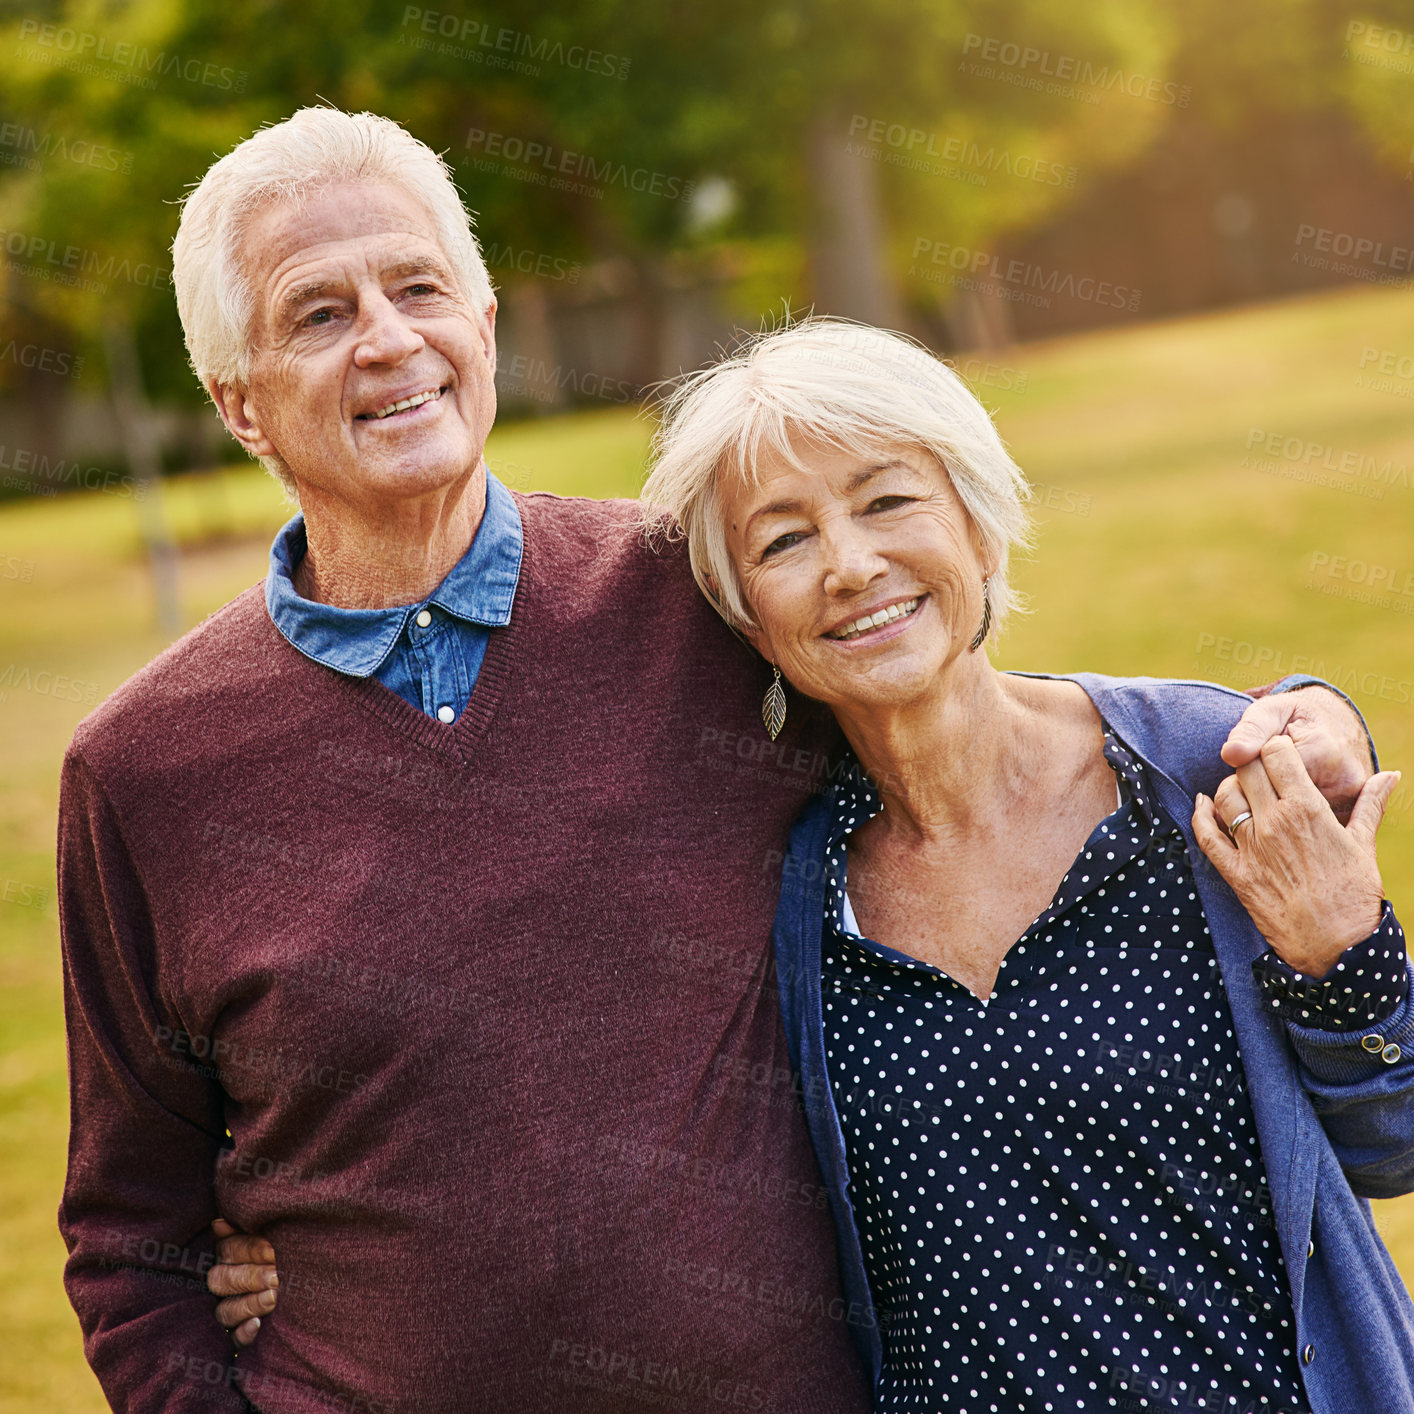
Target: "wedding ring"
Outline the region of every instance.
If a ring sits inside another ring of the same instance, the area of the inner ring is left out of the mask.
[[[1244,811],[1231,821],[1228,827],[1229,833],[1234,836],[1238,826],[1252,819],[1253,815],[1251,811]]]

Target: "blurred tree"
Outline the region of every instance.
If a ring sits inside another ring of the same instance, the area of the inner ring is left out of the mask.
[[[118,320],[132,327],[143,383],[159,401],[196,394],[182,367],[174,303],[163,279],[181,191],[240,137],[310,101],[388,113],[448,156],[478,220],[494,279],[523,285],[526,271],[614,261],[644,330],[644,368],[657,370],[651,334],[676,267],[745,251],[744,272],[770,265],[770,297],[882,322],[903,322],[907,309],[951,301],[1000,238],[1035,226],[1107,172],[1135,162],[1163,130],[1187,113],[1179,96],[1188,82],[1235,123],[1260,94],[1291,104],[1347,103],[1396,158],[1406,154],[1407,107],[1393,71],[1364,70],[1341,52],[1348,25],[1388,14],[1399,0],[1148,0],[1093,0],[1083,7],[1038,0],[720,0],[712,6],[632,5],[623,0],[485,0],[473,9],[316,0],[296,8],[267,0],[224,6],[193,0],[51,0],[48,11],[0,25],[0,119],[64,144],[104,148],[101,163],[44,155],[41,172],[0,168],[0,214],[8,239],[6,322],[75,330],[102,364],[101,328]],[[80,279],[62,263],[76,247]]]

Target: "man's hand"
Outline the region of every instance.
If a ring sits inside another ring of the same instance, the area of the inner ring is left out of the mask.
[[[260,1328],[260,1318],[274,1309],[277,1299],[278,1278],[273,1247],[264,1239],[239,1233],[223,1219],[218,1218],[211,1227],[217,1238],[216,1251],[219,1262],[207,1272],[207,1286],[214,1295],[225,1298],[216,1308],[216,1319],[229,1330],[238,1346],[245,1347],[253,1342]]]
[[[1329,972],[1347,948],[1369,936],[1379,926],[1384,892],[1376,858],[1375,837],[1389,797],[1399,780],[1399,773],[1383,772],[1370,778],[1356,801],[1348,827],[1340,826],[1315,788],[1293,743],[1278,735],[1262,746],[1259,759],[1244,765],[1219,787],[1216,803],[1201,794],[1195,804],[1193,826],[1197,842],[1242,903],[1273,950],[1296,971],[1318,980]]]
[[[1222,760],[1235,769],[1256,761],[1265,742],[1282,734],[1292,740],[1312,782],[1343,824],[1349,821],[1355,803],[1374,771],[1367,736],[1357,714],[1341,697],[1323,687],[1313,686],[1263,697],[1251,705],[1233,729],[1221,751]]]

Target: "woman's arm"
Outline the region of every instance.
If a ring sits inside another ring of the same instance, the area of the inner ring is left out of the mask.
[[[1290,743],[1275,737],[1259,757],[1219,786],[1216,802],[1199,796],[1192,821],[1199,845],[1235,893],[1272,949],[1254,965],[1265,1002],[1284,1022],[1309,1094],[1354,1191],[1364,1197],[1388,1197],[1414,1189],[1414,1010],[1403,933],[1383,897],[1374,839],[1398,773],[1380,773],[1365,783],[1345,828],[1334,819]],[[1231,833],[1220,822],[1240,821]]]
[[[279,1285],[273,1246],[264,1238],[239,1233],[223,1219],[217,1218],[211,1228],[216,1237],[217,1264],[207,1272],[207,1286],[213,1294],[224,1298],[215,1310],[216,1320],[230,1331],[236,1344],[244,1348],[253,1342],[260,1328],[260,1318],[275,1309]]]

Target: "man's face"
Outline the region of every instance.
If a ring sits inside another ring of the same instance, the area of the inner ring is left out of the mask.
[[[301,487],[315,487],[367,511],[449,485],[477,468],[494,418],[494,306],[482,313],[461,289],[439,243],[431,217],[414,197],[395,185],[360,183],[327,188],[302,210],[279,203],[258,212],[246,235],[241,254],[256,297],[251,326],[253,355],[248,389],[221,391],[229,426],[255,455],[278,454]],[[424,400],[399,412],[388,409],[409,398]]]

